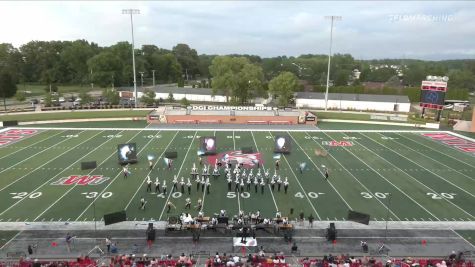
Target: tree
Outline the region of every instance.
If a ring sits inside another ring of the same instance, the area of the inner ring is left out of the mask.
[[[90,103],[91,101],[92,103],[92,98],[88,93],[83,91],[79,95],[80,100],[81,98],[80,103],[81,105],[85,105]]]
[[[11,74],[5,71],[5,72],[0,73],[0,90],[3,98],[9,98],[15,95],[17,91],[17,87],[15,82]]]
[[[114,81],[118,81],[119,86],[120,84],[121,86],[124,80],[123,76],[123,64],[118,56],[109,51],[105,51],[96,55],[87,61],[88,68],[93,70],[92,75],[92,82],[102,87],[106,87],[110,85]]]
[[[161,81],[166,83],[175,82],[179,82],[180,79],[182,79],[182,69],[176,58],[174,54],[170,53],[163,54],[160,52],[154,52],[150,57],[149,61],[150,63],[150,68],[156,70],[156,80]],[[152,76],[152,72],[148,75]]]
[[[68,45],[60,52],[59,57],[60,63],[63,67],[63,72],[64,82],[67,82],[77,84],[86,84],[90,82],[90,70],[88,66],[87,61],[95,55],[99,53],[99,49],[98,45],[94,43],[90,43],[85,40],[77,40],[72,42]]]
[[[174,98],[173,93],[170,92],[167,99],[169,102],[174,102]]]
[[[112,105],[118,105],[120,100],[120,97],[118,92],[114,89],[110,88],[107,88],[102,91],[102,96]]]
[[[24,92],[25,91],[17,91],[15,95],[16,100],[20,102],[24,102],[26,100],[26,96]]]
[[[145,90],[144,93],[141,98],[141,102],[145,104],[146,105],[153,105],[155,103],[155,99],[156,95],[155,91],[151,90]]]
[[[246,104],[249,98],[253,96],[262,94],[263,89],[264,75],[261,67],[250,63],[248,59],[244,57],[218,56],[214,58],[210,67],[210,72],[213,77],[211,86],[213,90],[213,94],[216,94],[218,90],[222,91],[229,102],[229,97],[233,103],[240,104]]]
[[[190,104],[186,97],[184,97],[180,100],[180,104],[184,106],[189,106]]]
[[[192,78],[197,74],[199,73],[199,58],[196,50],[195,49],[191,49],[187,44],[177,44],[172,50],[174,54],[182,68],[182,70],[187,72],[190,77]]]
[[[290,101],[293,97],[293,94],[298,87],[298,79],[293,73],[289,72],[283,72],[269,82],[269,90],[276,98],[277,96],[278,105],[283,106],[287,106]]]
[[[0,74],[0,91],[4,101],[4,107],[6,111],[6,99],[15,95],[17,90],[17,86],[10,73],[9,73],[5,71],[1,73]]]
[[[54,103],[58,104],[59,102],[59,97],[58,95],[54,95],[49,93],[47,93],[44,99],[44,103],[45,107],[51,107],[53,104]]]

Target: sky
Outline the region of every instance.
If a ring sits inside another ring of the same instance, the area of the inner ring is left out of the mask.
[[[0,24],[0,43],[12,43],[16,48],[32,40],[68,40],[85,39],[106,47],[121,41],[131,41],[130,16],[122,14],[122,8],[140,9],[140,15],[134,15],[135,45],[152,44],[169,50],[178,43],[186,43],[200,54],[251,54],[263,57],[285,56],[297,56],[303,54],[329,54],[331,21],[324,16],[341,16],[341,20],[334,21],[332,53],[349,53],[358,59],[409,58],[434,60],[475,58],[475,1],[334,1],[330,2],[320,1],[142,1],[32,1],[28,2],[12,1],[0,1]]]

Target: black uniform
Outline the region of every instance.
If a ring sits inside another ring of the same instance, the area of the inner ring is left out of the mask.
[[[147,187],[146,191],[149,192],[153,191],[152,190],[151,185],[152,187],[152,183],[151,182],[147,182]]]

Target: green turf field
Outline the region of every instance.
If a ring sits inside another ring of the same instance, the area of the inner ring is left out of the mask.
[[[211,193],[196,192],[194,180],[190,197],[195,206],[198,198],[202,198],[204,202],[203,211],[207,214],[213,214],[224,208],[231,214],[236,214],[240,208],[246,212],[260,210],[264,216],[273,217],[276,211],[280,210],[284,216],[296,217],[302,210],[306,217],[311,214],[318,220],[345,220],[349,209],[370,214],[372,220],[380,221],[385,219],[389,208],[389,219],[396,221],[475,221],[475,156],[422,136],[421,132],[375,131],[344,132],[340,131],[289,132],[249,131],[161,131],[149,129],[101,129],[93,130],[71,129],[39,129],[37,134],[0,148],[0,221],[92,221],[93,217],[102,218],[103,214],[126,209],[129,220],[165,220],[167,216],[165,204],[169,199],[178,207],[169,214],[175,214],[184,211],[186,193],[170,191],[173,174],[188,178],[193,163],[198,164],[197,150],[200,136],[217,136],[218,153],[239,150],[243,147],[252,147],[256,152],[260,152],[264,162],[262,167],[274,172],[274,136],[289,134],[292,142],[292,152],[281,157],[280,176],[288,178],[290,184],[288,193],[273,191],[266,185],[264,193],[255,193],[253,185],[250,192],[235,193],[227,191],[227,184],[223,176],[217,179],[211,178]],[[125,180],[118,162],[117,143],[136,142],[138,149],[138,163],[130,166],[131,176]],[[101,175],[108,178],[105,182],[96,185],[90,184],[51,185],[56,181],[73,175]],[[148,173],[154,182],[156,176],[167,181],[168,191],[166,195],[146,192],[145,178]],[[172,170],[167,170],[163,158],[164,151],[178,151],[178,157],[174,162]],[[80,162],[96,160],[98,165],[95,170],[80,170]],[[152,154],[159,159],[149,174],[147,156]],[[329,151],[326,157],[316,156],[314,150],[323,148]],[[142,196],[148,201],[145,210],[139,210],[139,201]],[[323,164],[329,169],[330,177],[328,181],[323,178]],[[306,169],[300,174],[299,164],[306,162]],[[333,140],[338,141],[337,146],[329,147],[328,143]],[[197,210],[193,209],[191,213],[196,216]],[[295,214],[289,214],[292,208]]]

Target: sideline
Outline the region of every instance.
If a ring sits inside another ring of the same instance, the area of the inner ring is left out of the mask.
[[[31,230],[62,230],[66,231],[79,230],[94,230],[94,221],[78,221],[62,222],[54,221],[52,222],[0,222],[0,230],[16,230],[20,231]],[[410,229],[425,230],[475,230],[475,221],[388,221],[387,224],[388,229],[395,230],[395,229],[406,230]],[[298,223],[293,222],[295,229],[308,229],[321,230],[327,229],[329,224],[333,222],[337,224],[338,229],[352,229],[375,230],[386,230],[386,221],[370,221],[369,225],[348,221],[342,221],[332,220],[330,221],[314,221],[312,228],[306,220],[303,226]],[[157,221],[153,220],[151,221],[128,221],[106,226],[100,220],[97,224],[97,230],[144,230],[148,228],[148,223],[153,222],[155,229],[164,230],[167,223],[166,221]]]

